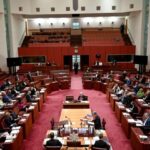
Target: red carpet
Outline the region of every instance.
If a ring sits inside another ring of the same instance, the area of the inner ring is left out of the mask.
[[[61,90],[50,94],[47,101],[44,105],[42,111],[38,120],[34,124],[33,129],[29,137],[25,140],[24,141],[22,150],[42,150],[42,143],[45,136],[47,130],[50,129],[50,119],[53,117],[57,122],[59,119],[60,115],[63,101],[66,95],[73,95],[77,98],[81,90],[85,93],[84,94],[88,96],[90,101],[90,105],[91,109],[97,111],[101,118],[105,118],[106,122],[107,122],[106,127],[106,128],[110,143],[112,144],[113,150],[132,150],[130,143],[130,140],[127,139],[121,127],[121,125],[117,120],[115,115],[110,106],[110,105],[107,100],[105,94],[102,93],[94,90],[84,90],[82,89],[82,85],[81,76],[79,75],[73,75],[72,77],[71,90]]]

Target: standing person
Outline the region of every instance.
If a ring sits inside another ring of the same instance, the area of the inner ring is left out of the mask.
[[[102,128],[101,121],[100,117],[98,116],[97,112],[93,112],[92,114],[93,116],[93,120],[95,129],[98,130]]]
[[[78,74],[78,62],[76,61],[75,60],[74,67],[75,74]]]

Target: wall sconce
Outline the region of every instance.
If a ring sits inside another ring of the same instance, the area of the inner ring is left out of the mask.
[[[74,49],[74,53],[77,54],[78,54],[78,47],[75,47]]]
[[[111,24],[113,25],[114,24],[113,20]]]
[[[91,23],[87,22],[87,26],[88,25]]]
[[[50,23],[51,26],[53,26],[53,23]]]
[[[38,26],[41,27],[41,23],[38,23]]]
[[[63,23],[62,23],[64,27],[65,25],[64,21]]]
[[[99,22],[99,25],[103,24],[101,23],[103,22]]]

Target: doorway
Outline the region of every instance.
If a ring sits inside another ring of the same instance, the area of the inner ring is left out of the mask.
[[[81,60],[80,55],[72,55],[72,70],[74,70],[74,64],[77,60],[78,64],[78,70],[82,69],[81,68],[80,62]]]

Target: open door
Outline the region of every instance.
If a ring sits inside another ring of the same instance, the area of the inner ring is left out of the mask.
[[[67,69],[72,70],[72,56],[70,55],[65,55],[64,58],[64,69]]]
[[[81,55],[81,70],[85,70],[83,69],[89,66],[89,55]]]

